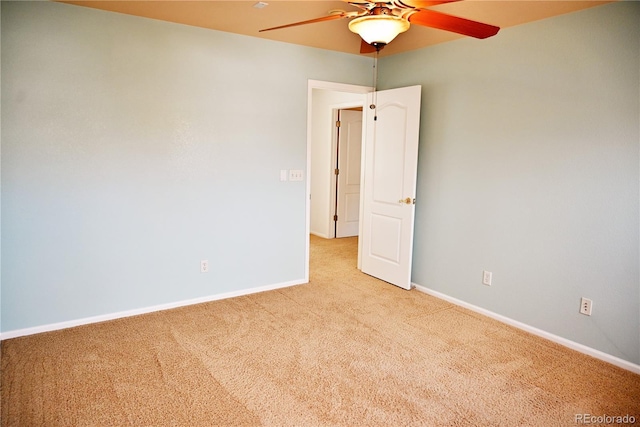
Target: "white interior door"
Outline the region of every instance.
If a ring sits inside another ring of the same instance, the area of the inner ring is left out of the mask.
[[[368,95],[368,105],[376,103],[377,109],[366,109],[366,130],[364,152],[363,213],[360,239],[361,251],[361,268],[363,272],[403,288],[410,289],[413,240],[419,132],[421,86],[408,87],[377,92],[375,102],[373,94]]]
[[[359,232],[360,202],[361,156],[363,122],[362,117],[362,111],[350,110],[340,110],[339,117],[340,126],[337,147],[337,180],[336,219],[335,237],[344,237],[357,236]]]

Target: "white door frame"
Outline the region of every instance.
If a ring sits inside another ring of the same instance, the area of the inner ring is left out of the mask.
[[[310,236],[311,200],[310,174],[311,168],[311,153],[312,131],[312,104],[313,90],[318,89],[339,92],[343,92],[363,95],[363,103],[366,103],[366,94],[373,91],[372,87],[314,80],[308,80],[307,115],[307,161],[306,174],[307,178],[306,183],[306,230],[305,237],[306,241],[305,260],[305,282],[309,281]]]

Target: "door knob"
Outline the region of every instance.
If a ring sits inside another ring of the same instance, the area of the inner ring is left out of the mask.
[[[401,199],[400,198],[399,203],[410,204],[412,203],[412,199],[408,197],[405,199]]]

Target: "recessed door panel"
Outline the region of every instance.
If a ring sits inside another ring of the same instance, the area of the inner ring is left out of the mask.
[[[371,219],[371,226],[376,232],[371,234],[370,255],[384,261],[398,265],[400,262],[400,254],[399,241],[397,238],[401,233],[401,219],[376,214],[372,214]]]
[[[373,197],[374,201],[384,203],[396,203],[404,195],[404,159],[406,152],[404,144],[406,137],[406,123],[407,107],[403,105],[391,104],[382,107],[378,114],[384,114],[385,118],[376,124],[376,136],[373,142]]]
[[[347,194],[345,198],[345,203],[346,207],[344,216],[346,222],[351,223],[355,222],[357,224],[359,220],[359,213],[360,197],[359,193],[355,194]]]

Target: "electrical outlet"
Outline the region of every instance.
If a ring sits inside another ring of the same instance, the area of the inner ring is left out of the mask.
[[[483,277],[482,282],[484,285],[491,286],[492,276],[492,272],[487,271],[483,271]]]
[[[209,271],[208,260],[201,260],[200,265],[200,269],[201,273],[206,273]]]
[[[584,297],[581,298],[580,313],[582,314],[590,316],[592,313],[592,300]]]

